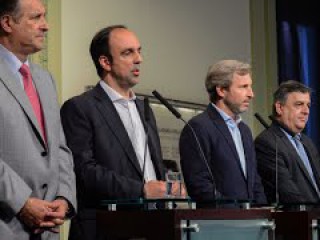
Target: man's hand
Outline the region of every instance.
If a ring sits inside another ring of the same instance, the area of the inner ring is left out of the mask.
[[[187,196],[186,190],[184,184],[179,181],[175,181],[177,182],[173,182],[171,190],[171,194],[170,195],[174,197],[181,198],[186,198]]]
[[[151,180],[151,181],[145,183],[144,188],[144,192],[145,198],[149,199],[152,198],[161,198],[165,197],[166,191],[166,182],[162,181]]]
[[[29,198],[21,210],[19,214],[20,218],[28,227],[33,228],[38,228],[43,227],[50,228],[55,226],[56,224],[52,221],[51,220],[46,218],[48,213],[49,212],[53,210],[51,209],[55,206],[53,204],[47,201],[35,198]]]
[[[63,224],[67,213],[69,208],[68,203],[65,199],[61,198],[58,198],[51,203],[51,209],[52,211],[46,213],[46,217],[56,224],[56,226],[62,225]]]
[[[62,199],[57,199],[52,202],[42,200],[35,198],[29,198],[21,210],[19,215],[21,220],[29,227],[34,230],[34,233],[39,234],[45,231],[50,231],[56,233],[60,232],[58,226],[63,225],[66,214],[68,210],[68,204],[66,200]]]

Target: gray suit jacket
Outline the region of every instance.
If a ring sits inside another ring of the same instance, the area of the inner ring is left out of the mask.
[[[62,130],[58,105],[54,81],[51,75],[35,64],[30,64],[31,73],[40,98],[44,115],[47,140],[46,144],[40,133],[40,129],[35,116],[31,105],[23,89],[16,78],[8,68],[7,63],[0,59],[0,238],[2,239],[1,234],[5,232],[14,236],[11,240],[30,240],[30,232],[17,217],[17,215],[29,197],[34,197],[50,201],[54,200],[56,197],[61,196],[65,198],[76,208],[75,188],[75,180],[72,157],[70,150],[66,147],[64,134]],[[44,232],[41,239],[49,240],[58,239],[58,235],[47,232]]]

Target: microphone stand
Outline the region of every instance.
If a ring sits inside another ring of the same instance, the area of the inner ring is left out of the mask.
[[[206,158],[200,143],[196,134],[192,126],[182,118],[181,114],[164,98],[155,90],[151,93],[174,115],[174,116],[182,121],[188,126],[192,133],[196,141],[200,154],[201,157],[205,164],[207,170],[209,174],[211,181],[213,185],[213,199],[217,200],[216,199],[216,196],[217,198],[219,192],[217,191],[215,179],[208,162],[207,158]]]
[[[276,205],[275,209],[277,210],[281,207],[280,206],[279,192],[278,185],[279,185],[278,180],[278,141],[277,136],[273,133],[275,140],[275,166],[276,164],[275,169],[276,178],[275,189],[276,193],[275,198],[275,205]],[[275,121],[274,117],[273,116],[269,116],[269,118],[271,121]]]

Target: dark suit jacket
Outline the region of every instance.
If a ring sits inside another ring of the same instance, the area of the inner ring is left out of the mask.
[[[255,154],[251,132],[249,128],[242,122],[239,125],[245,152],[247,171],[247,178],[244,176],[234,142],[230,133],[228,127],[220,115],[210,103],[207,110],[189,121],[197,136],[214,177],[213,182],[208,172],[208,170],[202,156],[200,154],[199,148],[189,126],[185,126],[180,137],[180,145],[181,165],[185,182],[188,192],[192,199],[199,201],[208,201],[213,200],[215,196],[214,192],[215,188],[224,198],[246,200],[256,200],[257,203],[263,203],[266,201],[259,175],[257,174]]]
[[[267,197],[269,202],[275,202],[276,190],[276,146],[277,144],[278,174],[278,190],[280,203],[314,202],[316,202],[320,200],[313,185],[306,169],[296,150],[278,124],[273,123],[269,129],[265,130],[255,139],[255,143],[257,155],[258,170],[261,176]],[[318,186],[319,188],[320,161],[319,154],[311,139],[306,136],[303,133],[301,139],[309,158]]]
[[[81,224],[82,220],[94,220],[95,216],[94,209],[98,207],[100,200],[107,199],[135,199],[143,196],[142,192],[143,186],[143,176],[134,149],[123,124],[113,104],[108,96],[99,84],[95,88],[65,102],[61,110],[61,117],[67,140],[68,145],[72,151],[74,156],[78,193],[79,212],[77,221]],[[145,128],[148,128],[149,135],[148,142],[152,159],[158,179],[163,179],[163,171],[162,158],[158,133],[154,116],[152,112],[148,124],[144,120],[144,108],[143,101],[137,99],[136,104]],[[91,227],[95,227],[93,223]]]

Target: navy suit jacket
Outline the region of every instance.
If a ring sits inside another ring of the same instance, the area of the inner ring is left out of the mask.
[[[76,233],[82,236],[74,237],[74,239],[91,239],[96,227],[95,222],[95,210],[99,205],[100,200],[107,199],[136,199],[143,196],[142,192],[143,186],[143,178],[141,169],[133,147],[125,128],[113,104],[108,96],[99,84],[95,88],[71,99],[65,102],[61,110],[61,117],[68,145],[72,151],[74,159],[78,193],[79,212],[78,217],[72,221],[77,223],[81,229],[72,231],[74,224],[72,225],[71,234]],[[142,100],[137,99],[136,104],[143,123],[148,130],[148,143],[152,160],[158,180],[164,178],[162,158],[158,133],[154,116],[151,110],[150,119],[147,124],[144,119],[144,105]],[[87,238],[83,236],[87,233],[92,236]]]
[[[204,160],[200,153],[199,148],[189,126],[185,125],[180,138],[180,145],[181,165],[187,190],[191,198],[197,201],[210,201],[220,197],[229,199],[248,200],[253,200],[259,203],[265,203],[266,201],[260,178],[257,172],[254,146],[251,131],[242,121],[239,125],[245,154],[247,171],[247,177],[245,177],[241,168],[240,162],[235,145],[228,127],[221,116],[210,103],[206,111],[195,117],[189,121],[196,134],[213,175],[213,180],[210,176]],[[219,192],[220,196],[215,196],[215,191]]]
[[[319,202],[320,200],[319,196],[305,167],[296,150],[285,134],[280,128],[278,124],[273,123],[269,129],[265,130],[255,139],[255,143],[257,155],[258,170],[261,176],[267,197],[269,202],[275,202],[276,190],[276,158],[278,161],[278,190],[280,203],[302,203]],[[301,140],[308,155],[309,159],[314,175],[319,190],[320,188],[320,157],[317,149],[310,138],[303,134],[301,134]],[[277,156],[276,156],[276,147],[277,149]]]

